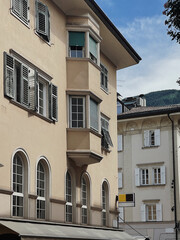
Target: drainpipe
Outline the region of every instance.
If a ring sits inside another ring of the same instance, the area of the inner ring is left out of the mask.
[[[172,126],[172,146],[173,162],[173,179],[174,195],[174,214],[175,226],[175,230],[176,240],[178,240],[178,229],[177,214],[177,210],[176,195],[176,174],[175,170],[176,172],[175,159],[175,150],[174,135],[174,122],[170,116],[170,114],[168,114],[168,118],[170,119]]]

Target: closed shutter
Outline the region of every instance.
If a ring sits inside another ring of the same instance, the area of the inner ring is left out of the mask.
[[[118,135],[118,140],[117,138],[118,144],[118,151],[122,151],[123,150],[122,143],[122,135]]]
[[[162,221],[162,204],[156,204],[156,211],[157,221]]]
[[[89,39],[89,50],[92,55],[97,58],[97,44],[95,40],[90,36]]]
[[[124,207],[119,207],[119,223],[125,222],[124,221]]]
[[[53,120],[57,121],[58,119],[58,100],[57,102],[58,98],[58,90],[57,86],[56,86],[52,84],[50,84],[50,118]]]
[[[85,33],[83,32],[69,32],[69,46],[79,46],[84,47],[85,45]]]
[[[119,172],[118,175],[118,188],[122,188],[123,187],[122,180],[122,172]]]
[[[165,166],[161,166],[160,170],[161,168],[161,184],[166,184],[166,177]]]
[[[99,127],[99,117],[98,110],[98,106],[97,102],[96,102],[92,99],[90,99],[90,127],[98,131]]]
[[[29,85],[28,76],[29,72],[28,67],[22,64],[21,67],[21,82],[22,86],[21,91],[22,89],[21,96],[21,103],[22,103],[27,106],[29,105]]]
[[[135,186],[140,186],[140,169],[139,168],[135,168]]]
[[[47,41],[51,40],[50,39],[50,15],[48,9],[48,7],[42,3],[38,1],[36,1],[36,31]]]
[[[28,0],[22,0],[22,11],[21,9],[22,13],[22,20],[27,23],[28,23],[28,8],[29,10],[28,4]]]
[[[155,132],[155,146],[160,146],[160,129],[156,129]]]
[[[14,58],[6,53],[5,51],[4,53],[4,94],[9,97],[12,98],[14,98]]]
[[[141,221],[144,222],[146,221],[146,206],[147,205],[143,204],[141,206]]]
[[[21,3],[22,0],[12,0],[12,10],[17,16],[21,18],[21,5],[22,1]]]
[[[145,130],[144,133],[144,147],[146,147],[150,146],[149,135],[149,130]]]

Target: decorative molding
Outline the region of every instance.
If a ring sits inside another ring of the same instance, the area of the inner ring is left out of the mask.
[[[91,206],[91,210],[96,211],[102,212],[100,211],[102,211],[102,207],[98,206]]]
[[[28,194],[28,197],[31,199],[37,199],[37,195],[33,194]]]
[[[0,194],[11,195],[12,195],[14,191],[9,190],[5,189],[0,189]]]
[[[118,214],[118,210],[117,209],[113,210],[115,209],[111,209],[110,211],[109,209],[109,213],[112,214],[116,214],[117,215]]]
[[[82,206],[82,204],[78,203],[76,203],[76,207],[81,208]]]

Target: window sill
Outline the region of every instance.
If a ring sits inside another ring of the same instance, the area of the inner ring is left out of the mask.
[[[25,106],[26,105],[22,105],[21,103],[14,101],[16,100],[11,99],[10,102],[16,106],[17,106],[22,109],[33,115],[34,115],[50,123],[54,123],[56,122],[46,117],[41,115]]]
[[[144,185],[136,186],[137,187],[159,187],[167,185],[165,184],[146,184],[148,185]]]
[[[66,60],[69,61],[85,61],[89,62],[93,65],[100,71],[101,71],[101,70],[100,66],[93,62],[94,61],[89,58],[84,58],[86,57],[82,58],[78,58],[66,57]]]
[[[111,150],[106,148],[102,146],[101,147],[102,151],[104,151],[108,153],[112,152],[111,151]]]
[[[74,132],[79,132],[77,131],[85,132],[89,132],[95,135],[100,138],[102,137],[102,135],[94,130],[89,128],[67,128],[67,131]]]
[[[100,89],[105,93],[108,95],[110,94],[108,90],[104,89],[101,85]]]
[[[30,29],[29,23],[31,22],[28,20],[28,23],[25,22],[19,17],[14,13],[13,13],[11,9],[11,14],[18,20],[23,24],[29,29]]]
[[[38,31],[37,33],[35,29],[35,34],[44,42],[51,47],[52,45],[50,42],[49,40],[49,42],[44,39],[39,33],[38,35]]]
[[[143,146],[142,149],[148,149],[157,148],[161,146]]]

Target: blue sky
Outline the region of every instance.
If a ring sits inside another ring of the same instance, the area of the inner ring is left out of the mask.
[[[174,41],[171,41],[170,37],[167,34],[167,28],[164,24],[166,17],[162,13],[165,0],[96,0],[97,4],[101,7],[106,14],[119,30],[141,57],[142,61],[137,65],[118,71],[117,75],[118,83],[118,92],[124,97],[147,93],[153,91],[168,89],[180,89],[176,81],[180,76],[180,45]]]

